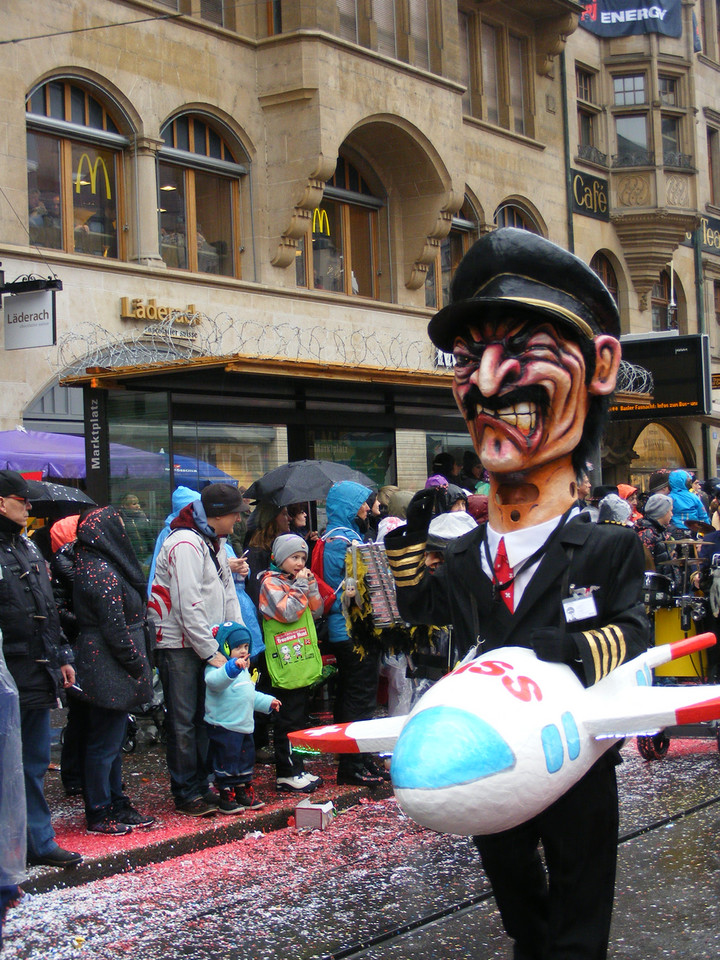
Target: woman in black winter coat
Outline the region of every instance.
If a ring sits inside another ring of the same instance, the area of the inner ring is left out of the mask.
[[[83,789],[88,831],[109,834],[125,834],[135,826],[150,826],[155,820],[136,811],[122,791],[122,746],[126,732],[127,714],[152,698],[151,668],[148,656],[150,631],[146,619],[146,580],[127,534],[119,511],[111,506],[92,511],[79,524],[77,534],[73,607],[78,623],[76,654],[77,682],[89,707],[89,722],[84,764]]]

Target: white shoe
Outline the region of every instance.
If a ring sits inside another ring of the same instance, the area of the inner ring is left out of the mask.
[[[276,788],[278,792],[312,793],[315,789],[317,785],[304,774],[287,777],[278,778],[276,782]]]
[[[317,788],[323,785],[324,781],[322,777],[318,775],[315,775],[305,770],[302,776],[303,776],[313,784]]]

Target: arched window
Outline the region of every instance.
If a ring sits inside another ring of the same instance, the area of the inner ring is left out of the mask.
[[[39,246],[102,257],[120,258],[124,255],[118,221],[123,219],[122,152],[129,142],[119,131],[115,121],[104,104],[93,93],[72,80],[55,80],[38,87],[26,100],[27,121],[28,223],[30,242]]]
[[[428,307],[439,309],[449,303],[450,285],[454,273],[461,259],[478,236],[478,219],[467,197],[459,214],[453,218],[449,235],[442,240],[435,259],[429,266],[425,284],[425,302]]]
[[[519,229],[523,229],[536,234],[540,234],[540,230],[530,215],[523,209],[516,204],[508,203],[498,207],[495,214],[495,222],[498,227],[514,227]]]
[[[211,120],[205,117],[182,115],[165,124],[160,133],[165,144],[158,153],[158,202],[161,255],[168,267],[227,276],[240,277],[240,178],[247,173],[247,166],[238,163],[230,147]]]
[[[608,289],[616,303],[618,303],[618,283],[616,274],[612,265],[607,256],[598,251],[593,257],[590,263],[590,267],[598,276],[603,282]]]
[[[671,290],[670,278],[667,271],[662,271],[658,280],[653,286],[652,291],[652,331],[664,331],[678,329],[676,306]]]
[[[378,233],[378,212],[385,202],[374,193],[364,178],[352,164],[341,156],[338,160],[334,176],[326,183],[322,201],[314,211],[308,233],[299,241],[296,259],[296,280],[298,285],[323,290],[373,298],[377,298],[377,278],[380,267],[380,255]]]

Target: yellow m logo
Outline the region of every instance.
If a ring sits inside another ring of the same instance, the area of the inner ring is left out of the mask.
[[[83,153],[80,158],[75,178],[76,186],[76,193],[80,193],[82,182],[82,173],[84,162],[87,161],[89,180],[92,194],[96,193],[98,168],[101,164],[104,176],[106,193],[106,197],[108,200],[112,199],[112,193],[108,171],[104,160],[101,156],[97,156],[94,162],[94,164],[87,153]]]
[[[321,233],[329,237],[330,235],[330,231],[328,215],[326,211],[316,207],[313,212],[312,231],[314,233]]]

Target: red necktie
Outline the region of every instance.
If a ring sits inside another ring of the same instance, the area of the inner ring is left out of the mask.
[[[498,587],[512,580],[512,569],[509,564],[504,539],[502,537],[499,542],[497,551],[493,567],[495,577]],[[514,593],[513,584],[511,581],[508,586],[500,591],[502,597],[505,604],[511,613],[514,611]]]

